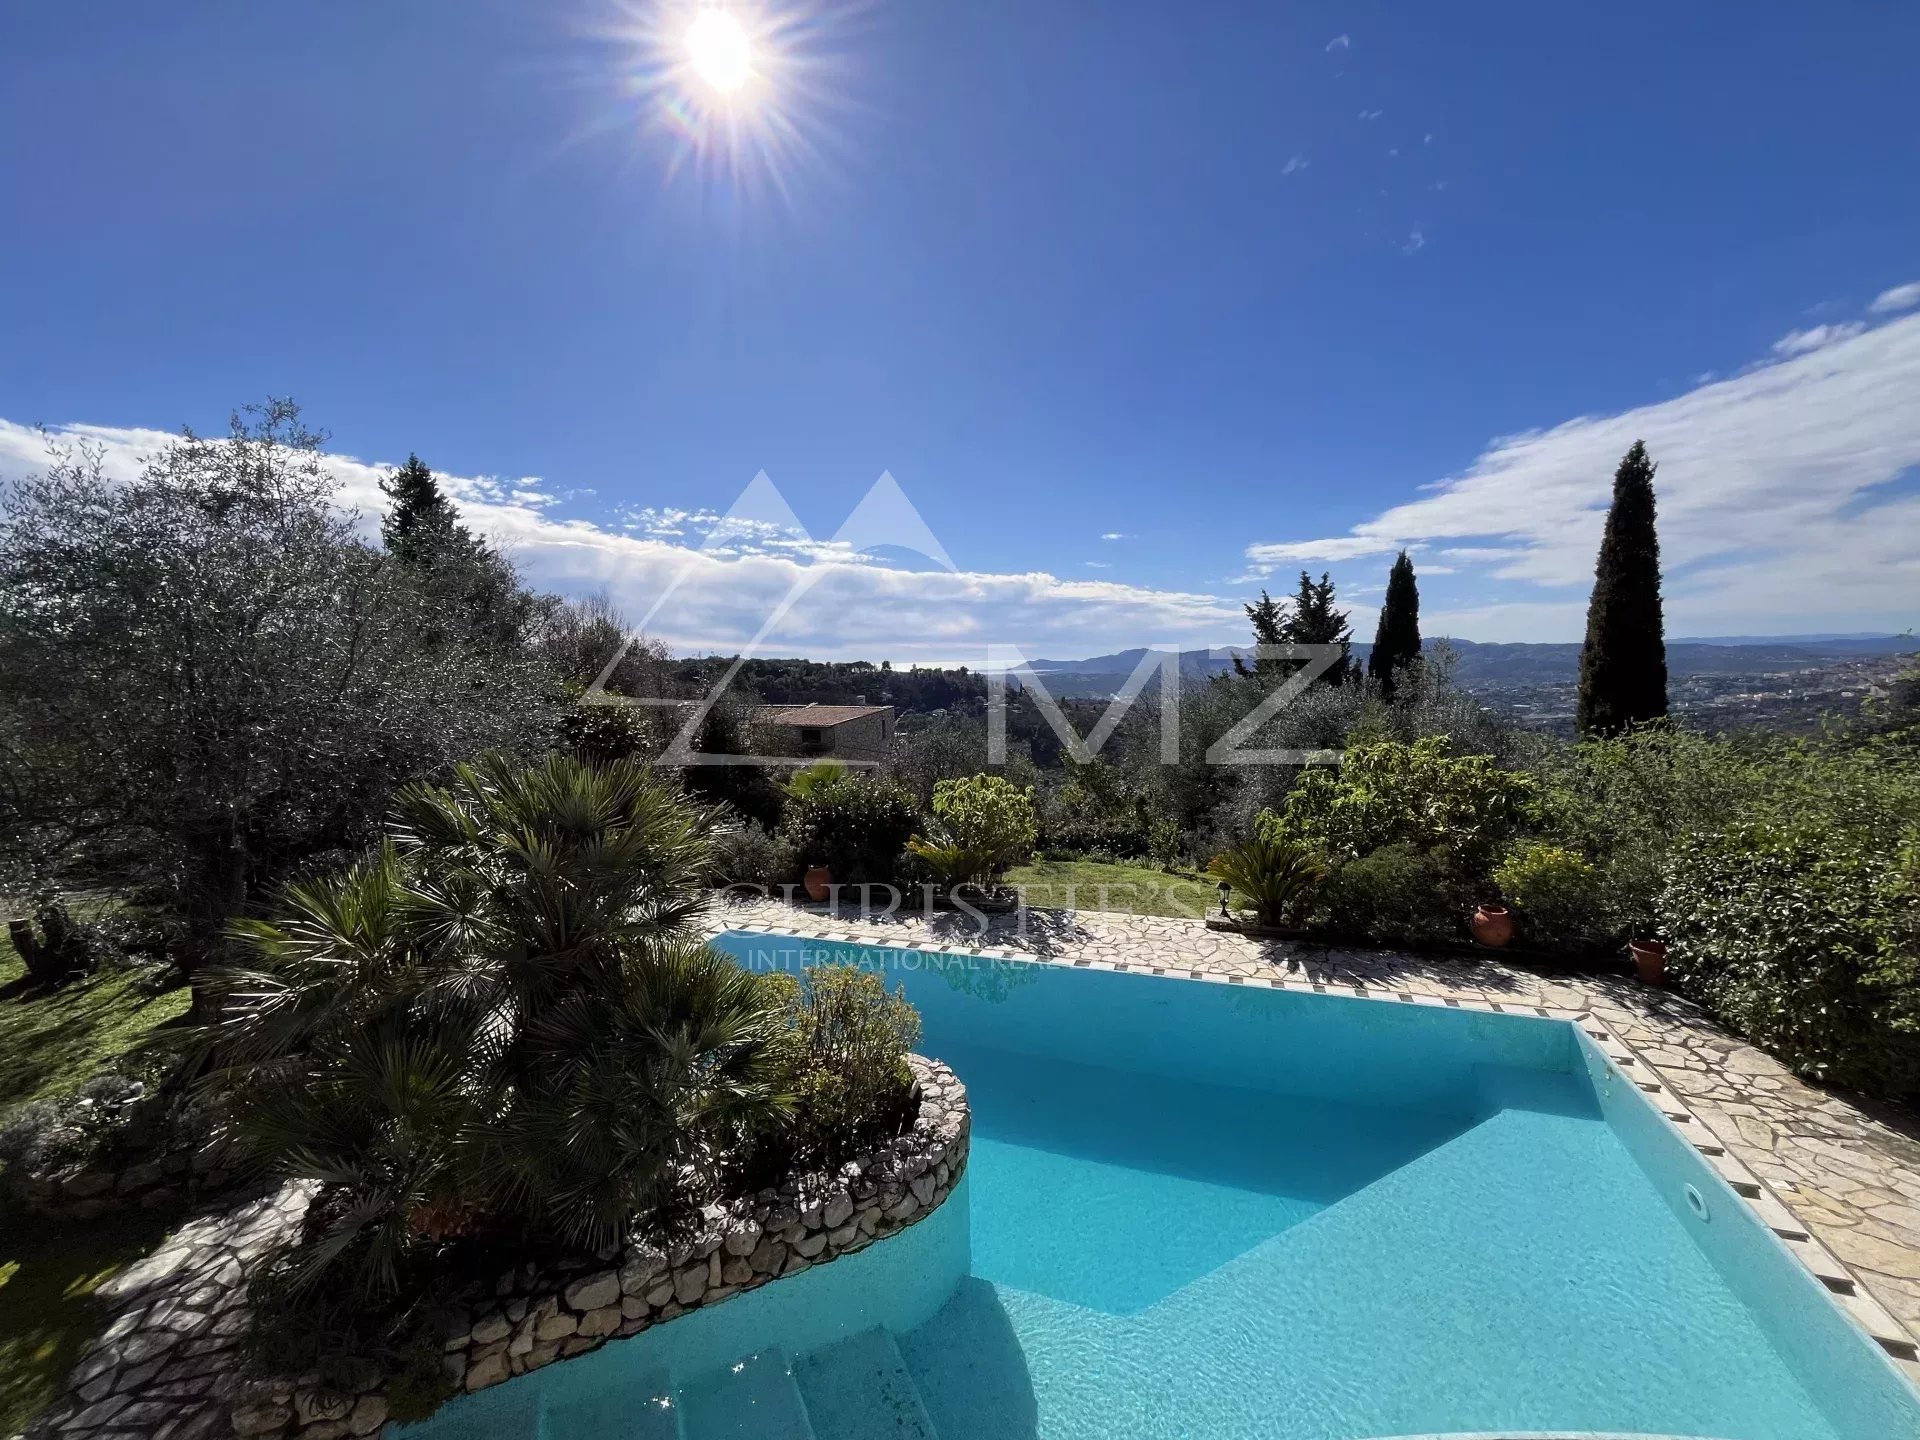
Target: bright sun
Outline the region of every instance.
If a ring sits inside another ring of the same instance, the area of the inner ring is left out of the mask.
[[[713,89],[724,94],[738,90],[751,75],[751,48],[745,31],[734,16],[717,7],[707,6],[700,10],[686,31],[685,44],[688,59],[695,73]]]

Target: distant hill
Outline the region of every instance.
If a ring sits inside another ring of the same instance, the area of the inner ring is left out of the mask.
[[[1683,638],[1668,642],[1668,671],[1676,680],[1691,677],[1779,676],[1820,670],[1846,660],[1920,652],[1920,641],[1911,636],[1836,635],[1814,636]],[[1571,685],[1577,681],[1581,646],[1576,643],[1493,643],[1447,639],[1458,658],[1455,682],[1469,691]],[[1078,660],[1034,660],[1030,665],[1054,695],[1098,696],[1118,693],[1148,651],[1140,648]],[[1232,657],[1199,650],[1180,653],[1180,671],[1184,677],[1201,678],[1232,669]],[[1357,642],[1351,650],[1362,663],[1372,647]]]

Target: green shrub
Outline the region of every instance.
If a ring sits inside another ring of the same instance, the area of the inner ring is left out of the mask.
[[[633,1222],[679,1202],[707,1157],[789,1108],[775,1051],[781,1020],[749,974],[703,943],[693,925],[705,905],[713,816],[632,760],[600,768],[557,755],[528,768],[496,755],[459,768],[447,787],[412,786],[398,805],[395,842],[343,874],[289,890],[280,919],[235,925],[251,963],[221,978],[221,1020],[213,1032],[243,1134],[262,1163],[279,1176],[323,1180],[322,1226],[295,1255],[297,1282],[379,1304],[409,1291],[445,1246],[473,1235],[592,1248],[618,1243]]]
[[[1522,935],[1530,941],[1553,947],[1581,947],[1598,942],[1605,928],[1599,870],[1582,856],[1561,846],[1537,841],[1523,841],[1512,848],[1493,872],[1494,883],[1515,912]]]
[[[596,764],[654,755],[660,744],[652,716],[640,707],[614,698],[576,699],[562,710],[559,721],[562,748],[577,758]]]
[[[1002,870],[1027,858],[1036,838],[1037,825],[1031,787],[1018,787],[1000,775],[982,773],[963,779],[942,780],[935,785],[932,804],[934,814],[948,836],[957,844],[990,852],[995,870]]]
[[[1149,828],[1147,839],[1148,854],[1153,863],[1163,871],[1172,872],[1178,867],[1182,855],[1184,839],[1180,826],[1176,821],[1164,817],[1153,822]]]
[[[1046,848],[1082,857],[1099,851],[1121,859],[1145,854],[1150,816],[1147,797],[1128,784],[1127,777],[1111,763],[1097,758],[1081,765],[1068,757],[1063,760],[1068,778],[1051,796],[1042,823]]]
[[[920,1037],[920,1019],[901,988],[889,993],[880,974],[854,966],[830,965],[808,968],[802,980],[778,971],[759,977],[767,995],[782,1004],[789,1028],[783,1052],[791,1069],[791,1087],[796,1097],[794,1132],[803,1151],[822,1152],[834,1160],[856,1148],[861,1140],[889,1131],[903,1119],[913,1082],[905,1057]]]
[[[1207,873],[1227,885],[1253,910],[1258,924],[1273,926],[1301,922],[1327,875],[1327,865],[1306,846],[1268,834],[1260,834],[1212,858]]]
[[[1038,832],[1031,787],[1018,787],[1001,776],[983,773],[966,778],[941,780],[934,787],[932,804],[936,823],[931,841],[915,835],[908,847],[945,887],[967,882],[983,883],[1030,855]]]
[[[805,795],[788,798],[782,830],[802,867],[826,864],[837,884],[895,883],[901,874],[902,857],[920,819],[909,793],[892,781],[847,774],[818,783]]]
[[[1721,827],[1736,817],[1767,788],[1765,751],[1664,726],[1635,729],[1614,738],[1590,739],[1556,750],[1543,775],[1543,831],[1554,843],[1589,860],[1596,867],[1595,925],[1611,940],[1650,936],[1655,928],[1655,903],[1665,879],[1669,850],[1680,837],[1693,831]]]
[[[1863,844],[1860,832],[1817,815],[1794,824],[1750,823],[1683,839],[1674,847],[1668,880],[1658,900],[1659,921],[1670,945],[1668,971],[1683,991],[1703,1001],[1743,1034],[1810,1077],[1904,1098],[1920,1092],[1920,852],[1911,838],[1899,849]]]
[[[1443,847],[1424,850],[1409,844],[1387,845],[1333,868],[1321,891],[1321,912],[1325,926],[1339,935],[1385,944],[1450,942],[1461,939],[1466,917],[1472,907],[1472,891],[1453,870]]]
[[[799,879],[801,867],[792,846],[783,835],[773,833],[750,819],[738,827],[719,833],[714,843],[714,869],[716,877],[724,884],[779,886],[794,883]]]
[[[1264,831],[1306,843],[1341,865],[1387,847],[1445,850],[1451,868],[1472,880],[1485,876],[1499,850],[1536,816],[1538,787],[1532,776],[1499,768],[1488,756],[1453,756],[1448,739],[1432,735],[1407,744],[1389,740],[1364,741],[1347,750],[1339,770],[1311,769],[1300,776],[1280,813],[1266,812],[1259,821]]]

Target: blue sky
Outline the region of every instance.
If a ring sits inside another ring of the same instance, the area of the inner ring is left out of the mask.
[[[728,103],[677,64],[690,8],[587,0],[271,6],[174,3],[10,6],[0,13],[0,173],[12,218],[0,231],[0,474],[39,463],[32,423],[85,428],[124,467],[183,422],[210,429],[246,399],[290,393],[332,434],[347,503],[371,503],[377,467],[417,450],[540,584],[607,591],[684,648],[737,645],[801,585],[765,643],[818,654],[977,659],[990,642],[1053,655],[1243,639],[1238,602],[1305,565],[1333,569],[1364,633],[1394,548],[1413,546],[1431,631],[1485,639],[1577,639],[1613,459],[1641,434],[1659,461],[1673,634],[1908,628],[1920,605],[1920,133],[1911,105],[1920,11],[1909,5],[1542,5],[909,3],[737,5],[755,44],[756,79]],[[857,551],[918,518],[948,564]],[[842,544],[832,538],[883,473],[896,481]],[[712,524],[764,472],[744,523]]]

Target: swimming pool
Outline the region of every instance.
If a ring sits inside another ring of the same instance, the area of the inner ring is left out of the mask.
[[[967,1179],[936,1213],[885,1243],[452,1404],[409,1436],[777,1436],[805,1440],[1070,1440],[1172,1436],[1280,1440],[1580,1432],[1741,1440],[1873,1440],[1920,1435],[1920,1402],[1890,1363],[1577,1025],[1562,1020],[735,932],[715,943],[751,967],[861,962],[904,984],[925,1021],[921,1050],[950,1063],[970,1089],[974,1131]]]

